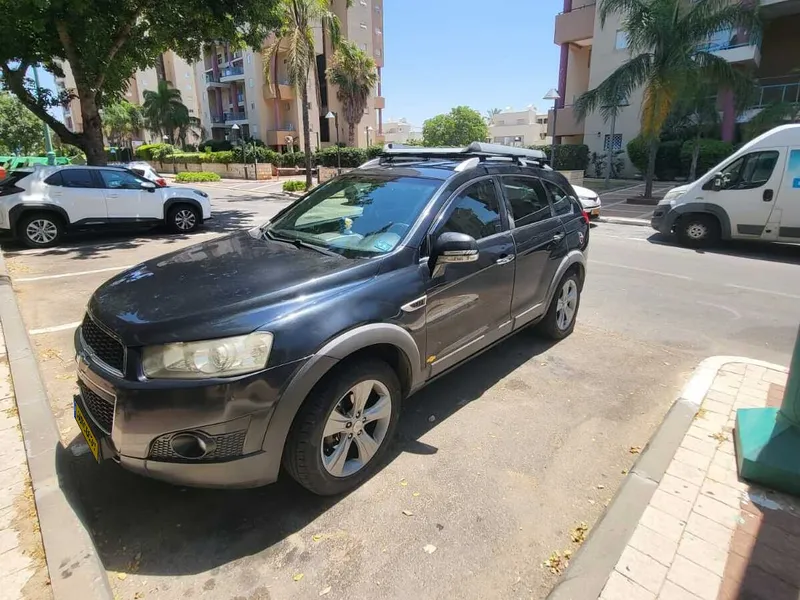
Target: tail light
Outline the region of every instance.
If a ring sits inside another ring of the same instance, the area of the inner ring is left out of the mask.
[[[165,179],[163,178],[157,178],[156,183],[161,187],[166,187],[167,185],[167,183]]]
[[[587,225],[590,223],[590,219],[589,215],[587,211],[583,210],[582,212],[582,216],[584,221]]]

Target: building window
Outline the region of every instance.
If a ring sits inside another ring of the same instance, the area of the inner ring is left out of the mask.
[[[622,134],[614,134],[613,145],[613,151],[622,150],[622,145],[623,141]],[[610,135],[606,134],[604,137],[604,145],[603,147],[604,151],[609,151]]]
[[[615,40],[615,49],[620,50],[627,49],[628,45],[628,37],[626,32],[622,30],[617,30]]]
[[[362,43],[361,45],[361,49],[364,51],[368,50],[367,49],[367,45],[366,43]]]
[[[382,53],[381,49],[375,49],[375,54],[378,58],[379,57],[383,54]]]
[[[254,82],[253,78],[249,78],[249,79],[248,83],[250,88],[253,88],[254,86]]]
[[[517,120],[517,124],[525,124],[525,121],[527,121],[523,118],[518,118]]]
[[[360,27],[363,29],[367,29],[367,25],[366,22],[362,22],[364,21],[360,22]]]
[[[360,4],[363,6],[367,6],[367,1],[365,0],[360,0]]]
[[[381,7],[380,4],[375,4],[374,7],[375,12],[379,12],[378,13],[381,11]]]
[[[382,31],[379,27],[375,27],[374,31],[375,35],[382,35]]]

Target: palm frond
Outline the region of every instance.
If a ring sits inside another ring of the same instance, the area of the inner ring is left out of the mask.
[[[576,118],[583,120],[590,113],[599,109],[605,118],[609,118],[611,114],[618,111],[618,105],[628,100],[632,92],[643,85],[650,77],[652,66],[652,58],[650,54],[641,54],[629,60],[619,67],[605,80],[598,87],[583,94],[576,101],[574,107]]]
[[[633,15],[640,14],[646,11],[647,7],[644,0],[602,0],[599,10],[599,14],[602,26],[604,27],[608,16],[614,13],[626,15]]]
[[[663,129],[665,123],[671,111],[675,100],[676,90],[667,84],[656,80],[649,83],[645,90],[641,119],[642,129],[641,134],[647,139],[658,139]]]
[[[742,2],[730,2],[730,0],[698,0],[691,7],[682,22],[683,30],[687,38],[700,44],[715,34],[724,31],[741,29],[749,33],[749,43],[756,43],[760,41],[762,24],[755,4],[749,5]]]
[[[786,102],[780,102],[766,106],[744,126],[746,139],[751,139],[775,127],[791,122],[797,122],[800,118],[800,103]]]

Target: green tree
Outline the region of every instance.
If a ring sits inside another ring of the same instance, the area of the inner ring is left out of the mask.
[[[775,127],[791,123],[796,123],[800,122],[800,103],[792,102],[777,102],[765,106],[748,122],[743,126],[744,137],[748,141],[766,132]]]
[[[603,0],[598,12],[603,26],[611,13],[622,13],[622,30],[627,36],[631,57],[596,88],[583,94],[575,103],[575,115],[581,120],[598,108],[606,119],[622,97],[627,100],[636,89],[644,88],[644,100],[641,111],[641,131],[650,148],[645,180],[646,184],[645,197],[651,197],[659,138],[666,120],[682,91],[695,80],[701,79],[718,88],[728,88],[741,95],[748,93],[753,83],[746,74],[736,69],[724,59],[713,54],[707,43],[716,32],[742,28],[757,36],[759,24],[756,8],[744,3],[725,0],[698,0],[692,3],[681,0]]]
[[[131,142],[134,136],[144,125],[144,118],[140,109],[138,106],[124,100],[110,104],[103,109],[101,115],[103,130],[109,142],[114,145],[122,146]]]
[[[204,43],[220,39],[260,47],[268,33],[277,26],[275,11],[277,0],[172,0],[167,3],[139,0],[0,0],[0,69],[6,86],[38,117],[49,125],[63,141],[83,149],[90,164],[105,164],[106,156],[103,150],[103,131],[99,109],[121,97],[136,70],[153,66],[161,53],[170,48],[188,60],[197,58]],[[75,89],[68,90],[57,96],[47,90],[38,94],[25,74],[31,65],[41,64],[57,75],[64,75],[63,62],[68,63],[75,81]],[[83,131],[79,133],[70,132],[65,125],[48,113],[47,109],[66,102],[72,96],[80,100]]]
[[[692,156],[689,172],[689,181],[696,180],[698,162],[701,148],[701,140],[716,131],[720,124],[720,116],[717,106],[715,88],[705,81],[697,80],[683,89],[674,104],[671,113],[666,120],[664,129],[673,133],[684,139],[691,138]]]
[[[160,142],[162,136],[166,135],[170,144],[175,144],[177,130],[187,126],[190,120],[189,109],[183,104],[180,90],[173,87],[169,81],[158,81],[157,90],[144,90],[143,95],[143,112],[148,128],[159,137]]]
[[[301,96],[306,178],[306,182],[308,189],[312,185],[310,128],[308,104],[308,81],[312,69],[316,74],[316,53],[313,29],[321,23],[323,31],[329,37],[331,45],[335,50],[341,42],[340,21],[330,7],[330,0],[279,0],[277,6],[280,25],[277,29],[275,39],[264,51],[265,77],[268,84],[272,83],[279,53],[284,56],[289,80]],[[347,0],[347,6],[351,6],[351,0]]]
[[[363,117],[371,93],[377,83],[377,69],[374,59],[361,50],[355,43],[348,41],[343,41],[334,54],[327,71],[329,82],[337,86],[337,97],[342,104],[345,120],[348,124],[348,142],[350,146],[356,146],[356,129]]]
[[[423,138],[425,146],[465,146],[473,142],[484,142],[488,137],[488,127],[480,113],[466,106],[459,106],[452,109],[449,113],[438,115],[425,121],[423,125]]]
[[[10,154],[16,152],[23,154],[38,154],[44,150],[44,138],[42,122],[15,97],[11,94],[0,91],[0,154]]]
[[[492,108],[486,111],[486,118],[487,124],[492,124],[494,117],[502,112],[501,109],[497,108]]]

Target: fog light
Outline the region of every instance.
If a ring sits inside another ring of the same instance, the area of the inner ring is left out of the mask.
[[[214,451],[215,441],[204,434],[193,432],[188,432],[175,435],[170,441],[170,445],[174,453],[181,458],[192,460],[196,460],[201,459],[210,453]]]

